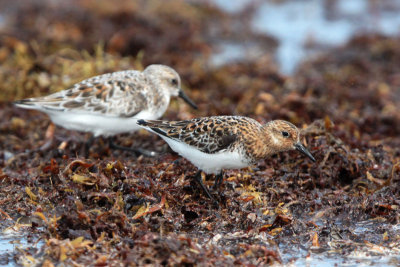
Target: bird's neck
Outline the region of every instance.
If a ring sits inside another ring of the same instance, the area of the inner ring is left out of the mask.
[[[153,87],[155,88],[154,97],[153,95],[154,106],[158,108],[156,109],[161,113],[160,116],[165,112],[168,107],[170,100],[170,95],[167,89],[162,87],[157,86]]]
[[[256,160],[260,160],[272,155],[276,153],[276,149],[278,148],[278,144],[276,144],[276,140],[271,139],[274,137],[272,135],[264,126],[259,129],[259,131],[249,137],[246,141],[246,149],[248,152],[252,151],[252,157],[256,159]]]

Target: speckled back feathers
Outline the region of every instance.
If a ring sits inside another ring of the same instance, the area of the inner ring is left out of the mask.
[[[242,132],[245,127],[250,127],[257,128],[261,125],[257,122],[249,118],[230,116],[215,116],[182,121],[173,121],[169,122],[157,121],[146,121],[146,126],[154,130],[158,133],[173,139],[179,140],[197,148],[203,152],[211,154],[227,149],[232,149],[235,144],[241,143],[243,136]]]
[[[282,138],[282,140],[275,140],[280,137],[272,137],[271,134],[277,129],[283,129],[290,132],[291,136],[290,140],[294,139],[298,139],[298,129],[293,125],[284,121],[274,121],[264,126],[255,120],[250,118],[239,116],[215,116],[213,117],[208,117],[182,121],[173,121],[169,122],[159,121],[139,121],[138,124],[149,128],[155,132],[166,137],[178,140],[196,148],[205,153],[212,154],[227,151],[239,151],[252,160],[250,161],[256,161],[272,154],[283,151],[293,149],[293,143],[283,147],[282,144],[275,144],[276,141],[285,142],[287,138]],[[277,135],[281,135],[280,131]]]
[[[113,117],[133,117],[141,111],[151,109],[156,111],[160,109],[159,113],[164,113],[169,103],[169,99],[171,95],[177,95],[177,93],[172,93],[174,90],[168,87],[176,87],[176,92],[178,92],[180,84],[179,76],[172,68],[162,65],[151,65],[142,72],[134,70],[120,71],[101,75],[90,78],[78,83],[67,89],[47,96],[17,101],[16,104],[22,106],[35,106],[40,110],[46,112],[46,110],[63,112],[96,114]],[[171,77],[178,81],[179,84],[171,85],[170,83]]]

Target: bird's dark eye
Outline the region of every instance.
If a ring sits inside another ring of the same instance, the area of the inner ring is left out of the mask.
[[[286,131],[282,131],[281,133],[283,137],[287,138],[291,135]]]
[[[177,86],[178,84],[178,80],[174,78],[174,79],[171,80],[172,85]]]

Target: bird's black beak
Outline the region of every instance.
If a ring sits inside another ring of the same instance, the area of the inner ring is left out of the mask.
[[[296,143],[294,146],[296,149],[297,150],[304,154],[308,157],[314,162],[316,161],[315,159],[309,151],[300,143]]]
[[[184,90],[180,90],[178,96],[181,98],[188,104],[193,108],[196,109],[198,109],[197,105],[182,91]]]

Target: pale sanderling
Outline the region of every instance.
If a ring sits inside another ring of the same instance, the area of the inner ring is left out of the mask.
[[[256,163],[257,161],[279,152],[294,150],[298,150],[314,161],[316,160],[312,155],[303,145],[300,141],[300,132],[298,128],[291,123],[283,120],[277,120],[271,121],[263,125],[251,118],[239,116],[214,116],[182,121],[166,121],[138,120],[138,124],[142,127],[157,134],[165,140],[174,151],[187,159],[199,169],[194,178],[200,185],[209,198],[214,200],[207,188],[202,182],[201,175],[201,170],[208,174],[216,174],[216,178],[214,188],[218,188],[222,180],[222,169],[240,169]]]
[[[171,95],[183,98],[191,107],[198,109],[193,101],[188,98],[181,88],[181,82],[180,77],[174,69],[164,65],[149,65],[144,71],[130,70],[109,73],[93,77],[82,81],[65,90],[46,96],[21,100],[13,102],[19,107],[42,111],[48,115],[55,124],[70,130],[86,132],[91,132],[95,137],[100,136],[110,137],[121,133],[132,132],[141,128],[135,122],[139,119],[156,119],[162,116],[168,107]]]

